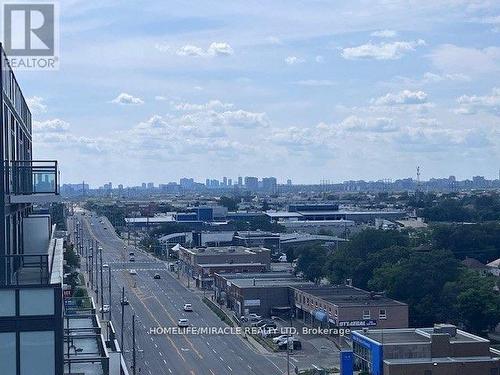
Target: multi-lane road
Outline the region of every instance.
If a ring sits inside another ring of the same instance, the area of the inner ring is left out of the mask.
[[[183,285],[168,271],[166,263],[125,244],[116,234],[108,220],[88,214],[84,215],[77,213],[73,218],[69,218],[70,233],[73,233],[74,219],[78,220],[83,228],[84,244],[88,240],[97,241],[102,248],[103,263],[111,267],[112,302],[108,302],[107,272],[104,273],[104,303],[111,305],[112,321],[120,336],[121,308],[120,304],[122,287],[130,304],[125,306],[124,351],[127,364],[132,365],[132,314],[136,317],[136,374],[152,374],[156,375],[169,374],[181,375],[186,374],[243,374],[255,374],[270,375],[286,373],[286,359],[272,354],[263,354],[255,350],[245,339],[238,335],[219,335],[151,334],[151,329],[158,327],[175,327],[179,318],[188,318],[191,325],[195,327],[225,327],[218,317],[205,305],[198,294],[194,293]],[[183,312],[184,303],[192,303],[193,312]],[[135,254],[135,262],[129,262],[129,254],[133,250]],[[129,269],[136,269],[137,275],[131,275]],[[85,271],[85,262],[83,258],[81,268]],[[160,279],[153,278],[156,273],[160,275]]]

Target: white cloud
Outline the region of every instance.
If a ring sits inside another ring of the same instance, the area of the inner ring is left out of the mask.
[[[34,96],[26,99],[27,104],[30,110],[33,114],[37,114],[44,113],[47,111],[47,107],[45,103],[44,102],[44,98],[38,96]]]
[[[157,95],[156,97],[155,95],[155,100],[158,101],[167,101],[168,99],[167,97],[159,95]]]
[[[397,36],[399,34],[394,30],[390,30],[386,29],[384,30],[380,30],[372,32],[370,35],[375,37],[386,38],[393,38]]]
[[[187,45],[180,47],[176,52],[176,54],[180,56],[186,56],[201,57],[206,55],[205,51],[201,48],[193,45]]]
[[[461,73],[447,74],[438,74],[429,72],[425,72],[423,76],[423,83],[432,83],[446,81],[458,81],[467,82],[471,80],[471,78],[470,77],[466,75]]]
[[[389,118],[362,118],[353,115],[348,117],[341,122],[336,126],[341,129],[346,131],[359,132],[369,132],[380,133],[393,132],[398,130],[398,128],[395,124],[393,119]]]
[[[210,110],[227,109],[233,107],[233,103],[225,103],[219,100],[210,100],[209,102],[201,104],[187,103],[183,103],[175,104],[174,107],[176,110],[183,111],[195,111]]]
[[[236,111],[226,111],[220,114],[220,118],[223,124],[236,127],[245,128],[266,127],[269,125],[269,121],[265,113],[258,113],[245,111],[240,109]]]
[[[381,43],[377,44],[369,43],[355,47],[345,48],[343,49],[341,54],[343,58],[351,60],[362,59],[389,60],[394,60],[402,58],[406,53],[414,51],[417,47],[426,45],[422,39],[415,41],[401,41],[389,43]]]
[[[171,51],[171,47],[168,44],[164,43],[156,43],[154,48],[161,52],[167,52]]]
[[[323,63],[325,62],[325,58],[321,55],[317,55],[315,58],[315,61],[318,63]]]
[[[234,54],[233,48],[229,44],[225,42],[212,42],[207,50],[197,46],[189,44],[183,46],[179,48],[175,53],[180,56],[205,57],[229,56]]]
[[[232,48],[228,43],[224,42],[212,42],[207,51],[208,55],[215,56],[226,56],[233,55],[234,52]]]
[[[266,41],[270,44],[279,45],[283,44],[280,38],[274,36],[270,36],[266,38]]]
[[[336,83],[330,80],[316,80],[312,79],[310,80],[304,80],[296,81],[295,84],[303,86],[321,87],[328,86],[332,86]]]
[[[386,106],[399,105],[405,105],[422,104],[427,102],[427,94],[422,91],[416,91],[404,90],[397,93],[389,93],[376,99],[372,99],[372,103],[376,105]]]
[[[141,98],[132,96],[132,95],[125,93],[121,93],[114,99],[110,102],[117,104],[124,105],[139,105],[144,104],[144,102]]]
[[[40,122],[41,121],[33,121],[33,128],[34,132],[56,133],[65,132],[69,129],[69,123],[63,120],[59,119],[51,119],[53,120],[48,120]]]
[[[500,47],[489,47],[482,49],[460,47],[450,44],[446,44],[440,46],[433,51],[430,55],[431,60],[435,67],[443,72],[465,74],[469,75],[474,74],[486,74],[500,71]]]
[[[301,58],[294,56],[289,56],[285,58],[285,63],[288,65],[294,65],[299,64],[304,62],[306,61],[302,58]]]
[[[464,95],[458,98],[457,101],[460,107],[454,111],[459,114],[475,114],[482,111],[491,113],[495,115],[500,116],[500,88],[493,88],[491,94],[491,95],[482,96],[472,95],[473,96]]]

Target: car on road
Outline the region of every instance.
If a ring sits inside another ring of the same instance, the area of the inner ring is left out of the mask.
[[[132,275],[137,275],[137,271],[134,269],[130,269],[129,274]]]
[[[193,311],[192,304],[188,303],[186,303],[185,305],[184,303],[183,310],[187,312],[191,312]]]
[[[129,259],[130,262],[135,262],[135,257],[134,256],[130,256]]]
[[[103,229],[107,230],[107,229],[106,225],[104,228],[103,226]]]
[[[156,273],[155,275],[154,273],[154,279],[161,279],[161,278],[160,274]]]
[[[109,264],[103,264],[102,267],[105,268],[109,268]]]
[[[129,256],[133,257],[134,255],[135,257],[135,253],[133,252],[129,252]]]
[[[103,313],[101,312],[108,313],[110,310],[110,306],[108,304],[104,304],[99,310],[99,312],[100,312]]]
[[[179,318],[177,325],[182,328],[189,327],[189,320],[185,318],[181,318],[180,320]]]
[[[281,342],[282,341],[284,341],[289,338],[293,338],[293,335],[291,334],[283,334],[277,337],[273,338],[273,343],[277,344]]]
[[[121,302],[122,305],[126,306],[130,304],[127,298],[125,296]]]

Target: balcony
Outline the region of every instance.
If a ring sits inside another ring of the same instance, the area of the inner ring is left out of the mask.
[[[62,285],[63,279],[63,238],[56,238],[55,225],[51,229],[50,239],[48,244],[41,244],[41,246],[46,246],[45,250],[35,253],[0,255],[0,287],[16,287],[30,285],[48,286],[51,285]]]
[[[59,181],[57,161],[33,160],[27,160],[23,161],[16,161],[6,162],[5,168],[9,179],[7,184],[8,188],[7,194],[10,194],[10,204],[25,203],[41,203],[59,201]]]

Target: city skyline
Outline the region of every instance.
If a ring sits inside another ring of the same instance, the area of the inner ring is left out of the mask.
[[[60,63],[58,71],[18,71],[18,77],[33,113],[35,158],[53,157],[65,161],[61,168],[63,182],[86,180],[97,185],[124,175],[126,184],[164,174],[177,181],[189,169],[191,175],[200,179],[209,169],[212,175],[235,174],[244,169],[250,175],[272,175],[301,183],[329,178],[341,181],[351,179],[402,178],[413,174],[414,165],[421,165],[427,176],[456,175],[459,179],[477,174],[495,178],[500,159],[499,149],[500,47],[498,36],[498,4],[487,1],[442,0],[410,7],[406,1],[350,2],[294,1],[260,4],[237,1],[187,7],[177,2],[168,7],[153,3],[142,3],[139,10],[145,17],[137,17],[137,4],[109,1],[70,0],[61,3]]]

